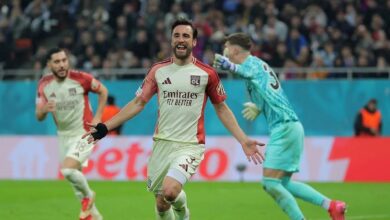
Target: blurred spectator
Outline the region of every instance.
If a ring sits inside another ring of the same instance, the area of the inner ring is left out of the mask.
[[[357,23],[357,13],[356,9],[353,4],[354,3],[350,2],[348,4],[347,2],[346,10],[345,19],[351,27],[355,27]]]
[[[323,10],[317,5],[309,5],[304,11],[304,15],[303,22],[305,25],[310,31],[311,32],[315,31],[317,27],[325,27],[327,24],[327,17]]]
[[[107,100],[107,104],[103,110],[102,117],[102,123],[106,122],[119,112],[122,109],[115,104],[115,99],[113,96],[109,95]],[[108,135],[119,135],[121,134],[122,126],[121,124],[120,126],[108,132]]]
[[[307,40],[304,35],[301,34],[298,29],[292,29],[290,32],[287,42],[287,44],[288,50],[293,57],[295,59],[299,59],[297,58],[303,54],[301,53],[305,53],[305,51],[303,51],[308,49],[308,44]]]
[[[146,58],[150,58],[151,56],[151,47],[150,49],[151,44],[149,40],[148,41],[148,36],[146,30],[142,29],[140,31],[139,29],[136,35],[136,38],[131,42],[129,46],[129,50],[133,52],[135,56],[139,58],[140,59]]]
[[[102,22],[102,23],[106,23],[109,19],[109,12],[101,5],[99,5],[92,15],[92,17],[94,20],[98,20]]]
[[[385,68],[388,66],[387,62],[384,56],[381,56],[377,58],[377,62],[376,66],[378,70],[378,71],[375,75],[376,78],[388,78],[390,77],[386,74],[388,73]]]
[[[312,64],[309,66],[311,67],[315,69],[315,70],[309,73],[307,77],[307,78],[312,79],[323,79],[327,78],[328,74],[329,73],[322,68],[326,68],[325,67],[323,59],[319,54],[315,54],[314,57]]]
[[[1,47],[0,54],[0,69],[4,67],[7,61],[9,61],[11,59],[12,49],[8,43],[7,44],[6,38],[4,34],[0,32],[0,49]]]
[[[316,30],[310,33],[311,49],[313,52],[317,52],[319,49],[320,48],[324,47],[325,42],[327,42],[329,38],[328,34],[326,32],[324,27],[319,26],[319,27],[316,28]]]
[[[348,46],[343,46],[341,50],[342,67],[351,67],[355,66],[356,62],[355,63],[355,58],[352,53],[351,48]]]
[[[339,9],[336,13],[336,19],[332,21],[331,26],[335,27],[336,28],[342,32],[345,36],[349,37],[353,33],[354,27],[350,25],[350,24],[347,20],[346,15],[343,10],[341,10]]]
[[[17,39],[21,37],[26,33],[26,29],[27,29],[30,23],[30,21],[27,17],[23,12],[21,7],[20,0],[13,0],[12,3],[13,3],[9,20],[9,26],[12,32],[14,40],[15,39]]]
[[[93,45],[98,56],[102,57],[100,58],[104,58],[106,57],[108,52],[111,47],[111,42],[107,39],[109,39],[106,33],[102,30],[98,30],[95,34],[95,40],[94,45]]]
[[[332,67],[334,66],[334,62],[336,58],[337,55],[335,51],[334,50],[333,44],[329,41],[324,44],[323,49],[322,48],[319,52],[319,56],[320,55],[323,61],[324,65],[324,66],[328,67]]]
[[[36,70],[41,70],[45,68],[46,64],[46,60],[47,48],[43,46],[39,46],[35,55],[34,56],[34,65],[33,69]]]
[[[201,1],[179,0],[169,0],[165,1],[151,0],[144,1],[138,0],[69,0],[63,1],[41,0],[7,0],[0,8],[0,44],[4,45],[0,54],[0,61],[2,68],[40,68],[35,56],[41,48],[53,43],[67,49],[77,57],[77,67],[82,68],[104,67],[107,72],[111,68],[121,68],[142,67],[151,61],[152,63],[170,56],[170,45],[162,42],[169,41],[171,22],[178,17],[190,17],[199,29],[198,44],[193,53],[200,59],[209,59],[209,50],[221,51],[222,42],[225,36],[233,32],[247,32],[255,43],[253,54],[277,66],[286,66],[286,60],[300,67],[307,67],[320,61],[319,54],[325,67],[353,67],[360,66],[389,68],[390,58],[390,0],[377,1],[373,0],[351,1],[297,1],[275,0],[266,1],[252,0],[207,0]],[[369,77],[381,77],[383,70],[379,75],[374,73],[365,76]],[[116,55],[119,60],[112,60]],[[335,77],[331,72],[328,77]],[[345,73],[337,76],[344,77]],[[286,54],[282,54],[285,48]]]
[[[269,34],[270,31],[274,32],[276,35],[278,40],[281,41],[286,41],[286,40],[288,33],[288,29],[287,25],[283,22],[277,19],[278,18],[274,15],[270,15],[267,19],[266,23],[264,26],[263,31],[265,35]]]
[[[187,14],[184,12],[182,10],[180,3],[176,2],[171,6],[170,12],[166,13],[164,20],[165,23],[165,27],[171,27],[173,21],[180,17],[184,18],[188,18]],[[170,28],[167,28],[166,32],[166,36],[170,36]]]
[[[382,120],[380,111],[377,108],[377,100],[375,99],[371,99],[359,112],[356,117],[354,125],[355,131],[355,135],[358,136],[378,136],[381,134],[382,130]]]
[[[248,29],[248,33],[252,39],[256,44],[261,44],[263,41],[264,36],[263,31],[264,30],[263,25],[263,20],[260,18],[255,18],[253,24],[249,24]]]
[[[272,66],[279,67],[283,67],[285,63],[288,59],[291,59],[291,56],[288,50],[287,49],[286,45],[284,42],[280,42],[277,44],[276,51],[276,52],[274,56],[270,61],[270,65]]]

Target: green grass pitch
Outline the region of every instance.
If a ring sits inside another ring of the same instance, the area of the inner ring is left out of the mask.
[[[285,220],[289,219],[278,208],[272,200],[262,189],[260,183],[235,183],[213,182],[190,182],[185,186],[192,220],[253,220],[257,219],[272,220]],[[71,220],[77,219],[80,207],[69,184],[65,181],[0,181],[0,219],[9,220]],[[147,192],[144,182],[127,182],[91,181],[90,185],[97,192],[97,205],[106,220],[154,220],[154,199],[151,193]],[[312,186],[330,197],[345,200],[348,204],[347,220],[361,219],[366,220],[390,220],[390,184],[372,183],[313,183]],[[299,201],[300,206],[308,220],[324,220],[329,219],[327,213],[319,207]]]

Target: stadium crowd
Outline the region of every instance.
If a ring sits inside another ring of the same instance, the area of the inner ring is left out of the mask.
[[[0,68],[10,69],[23,67],[38,69],[44,68],[43,58],[49,45],[45,43],[47,39],[57,35],[60,39],[59,46],[68,49],[73,66],[89,71],[93,69],[134,68],[149,68],[152,63],[170,56],[171,51],[170,40],[170,26],[174,19],[180,16],[192,19],[199,30],[198,45],[193,51],[195,56],[207,63],[212,64],[214,52],[220,52],[223,38],[230,33],[242,31],[250,34],[256,45],[251,52],[275,67],[371,67],[386,68],[390,62],[390,0],[266,0],[204,0],[200,1],[182,0],[69,0],[8,0],[0,6]],[[319,71],[309,76],[316,78],[331,78],[341,76],[323,71]],[[355,74],[354,77],[387,77],[381,73],[374,72],[369,74]],[[299,74],[295,74],[288,77],[306,77]]]

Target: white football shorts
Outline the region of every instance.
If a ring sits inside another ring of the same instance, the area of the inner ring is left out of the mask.
[[[88,138],[82,139],[81,140],[82,135],[74,136],[67,136],[59,135],[60,160],[62,163],[65,158],[66,157],[70,157],[80,162],[80,164],[84,167],[88,166],[88,159],[92,152],[94,147],[94,144],[88,144],[87,139]]]
[[[200,163],[203,159],[205,150],[204,144],[196,144],[184,143],[162,140],[155,140],[153,144],[153,148],[151,156],[148,163],[147,188],[156,195],[162,193],[162,184],[165,177],[169,176],[177,180],[183,185],[194,175]]]

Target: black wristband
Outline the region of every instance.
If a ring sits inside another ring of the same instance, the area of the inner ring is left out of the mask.
[[[107,135],[108,131],[107,126],[103,123],[98,123],[95,128],[96,130],[97,131],[91,134],[94,139],[94,140],[98,140],[103,138]]]

